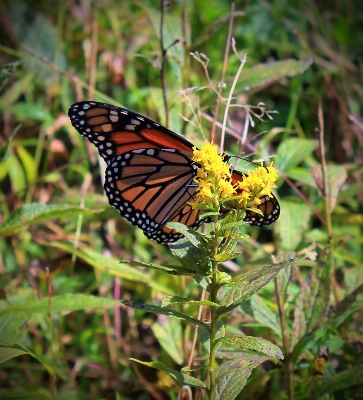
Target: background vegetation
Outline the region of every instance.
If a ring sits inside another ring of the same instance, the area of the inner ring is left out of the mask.
[[[147,240],[141,231],[131,226],[108,204],[102,190],[104,164],[96,158],[96,152],[70,125],[66,109],[77,100],[93,99],[121,105],[166,124],[160,73],[160,4],[156,1],[47,1],[15,0],[0,3],[0,63],[3,67],[0,76],[1,144],[0,189],[0,346],[0,398],[73,398],[176,399],[181,388],[167,375],[129,361],[130,356],[147,361],[159,359],[174,369],[187,364],[191,353],[197,365],[202,359],[201,348],[193,343],[194,327],[165,317],[113,306],[122,298],[159,305],[161,294],[172,294],[199,299],[199,288],[189,279],[118,264],[121,259],[174,263],[168,248]],[[279,221],[268,229],[245,228],[251,237],[239,245],[244,254],[224,266],[233,274],[290,258],[302,250],[318,258],[289,268],[228,319],[229,332],[264,337],[281,347],[286,359],[280,363],[266,362],[254,370],[240,399],[306,399],[310,398],[353,399],[363,398],[362,245],[362,203],[363,89],[362,82],[363,14],[359,2],[338,0],[320,2],[288,0],[236,2],[234,18],[230,19],[231,3],[227,1],[179,1],[168,2],[164,18],[164,48],[179,39],[168,51],[165,77],[169,107],[169,127],[198,145],[210,135],[217,96],[210,83],[226,82],[223,96],[227,96],[240,62],[231,49],[224,63],[229,21],[239,54],[248,53],[248,60],[236,85],[234,103],[254,105],[264,102],[268,110],[277,110],[272,119],[254,117],[255,127],[250,127],[247,144],[239,147],[238,140],[252,108],[231,107],[229,111],[227,153],[274,160],[281,176],[277,193],[282,209]],[[225,106],[220,102],[214,139],[218,142]],[[202,64],[190,52],[204,53],[208,58],[209,82]],[[322,165],[327,169],[330,178],[323,182]],[[189,307],[185,311],[197,317],[198,310]],[[194,392],[194,399],[202,398],[202,393]],[[184,91],[192,86],[203,90]],[[322,118],[317,118],[320,104]]]

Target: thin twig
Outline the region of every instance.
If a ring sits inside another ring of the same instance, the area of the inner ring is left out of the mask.
[[[96,80],[97,62],[98,33],[97,12],[94,8],[92,15],[93,18],[91,26],[92,26],[91,44],[89,76],[89,84],[90,86],[89,97],[92,101],[94,98],[94,92]]]
[[[160,26],[160,36],[161,58],[162,56],[161,65],[161,71],[160,69],[162,88],[163,98],[165,113],[165,123],[166,127],[169,127],[169,113],[167,97],[166,76],[165,77],[166,59],[166,55],[167,53],[164,47],[163,27],[164,21],[164,0],[160,0],[161,13]]]
[[[332,237],[331,211],[330,208],[330,197],[328,180],[328,176],[326,158],[326,153],[324,139],[324,124],[322,106],[321,102],[319,102],[318,112],[319,126],[319,143],[322,169],[323,191],[323,195],[325,204],[326,220],[326,225],[328,234],[329,242],[331,241]]]
[[[223,65],[220,80],[221,83],[223,83],[225,78],[225,74],[227,66],[228,60],[231,41],[233,26],[233,20],[235,8],[235,3],[232,1],[229,22],[229,26],[226,44],[225,49]],[[220,96],[217,96],[214,112],[214,116],[211,128],[210,137],[210,141],[215,141],[215,129],[220,103],[220,97],[223,89],[223,85],[221,84],[218,89]]]
[[[240,63],[239,67],[235,76],[230,90],[225,109],[223,121],[223,126],[221,136],[220,151],[223,152],[224,141],[226,129],[229,107],[231,103],[233,94],[238,80],[244,66],[247,60],[247,56],[245,55],[240,58]],[[232,47],[235,48],[235,41],[232,37]]]

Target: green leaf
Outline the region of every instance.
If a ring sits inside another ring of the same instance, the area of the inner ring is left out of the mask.
[[[184,269],[188,269],[193,270],[195,274],[204,276],[209,274],[211,267],[211,263],[209,254],[207,244],[204,238],[195,232],[194,231],[193,235],[200,237],[199,246],[194,246],[188,239],[184,238],[174,243],[170,243],[169,247],[172,253],[178,260]],[[180,225],[185,227],[183,224],[178,224]]]
[[[0,311],[0,345],[12,345],[17,343],[21,341],[24,335],[25,336],[27,332],[24,328],[25,324],[27,323],[31,316],[23,313],[19,314],[10,314],[1,315],[3,307]]]
[[[329,316],[328,322],[334,330],[338,328],[342,323],[345,319],[353,313],[362,309],[363,309],[363,301],[357,302],[357,296],[363,292],[363,284],[361,284],[351,293],[347,296],[340,302],[336,306],[333,314]]]
[[[28,183],[32,183],[37,179],[38,175],[38,169],[34,159],[30,153],[23,147],[21,146],[17,146],[17,154],[22,163]]]
[[[130,267],[125,264],[121,264],[115,259],[96,252],[88,248],[74,248],[74,246],[62,243],[54,242],[50,242],[50,246],[58,248],[75,255],[93,267],[98,269],[113,276],[118,276],[129,281],[145,283],[152,287],[165,293],[172,293],[173,291],[169,288],[158,283],[152,280],[149,273],[147,272],[140,271],[135,268]]]
[[[265,303],[261,297],[255,294],[250,301],[253,312],[254,319],[260,323],[263,326],[269,327],[271,329],[281,338],[281,326],[279,320],[277,316]]]
[[[312,59],[304,60],[287,59],[285,60],[258,64],[247,69],[244,69],[238,82],[237,86],[240,91],[240,86],[242,86],[244,91],[248,91],[254,88],[274,82],[284,77],[291,77],[303,73],[312,63]]]
[[[192,300],[185,298],[177,296],[164,296],[162,299],[162,307],[164,307],[177,304],[184,304],[200,306],[200,305],[210,307],[218,307],[218,304],[210,301],[205,300],[199,301]]]
[[[202,389],[206,389],[206,385],[201,381],[200,380],[187,375],[183,374],[180,372],[166,367],[163,363],[159,362],[145,362],[132,358],[129,359],[132,361],[134,361],[143,365],[169,373],[172,378],[178,383],[183,386],[186,385]]]
[[[276,276],[281,269],[301,259],[291,259],[287,261],[269,265],[240,275],[232,279],[225,287],[227,289],[221,301],[221,305],[217,312],[219,316],[230,311],[249,299],[254,294],[276,277]]]
[[[209,326],[201,321],[181,312],[152,305],[142,304],[138,302],[127,300],[121,300],[122,303],[127,306],[130,307],[148,312],[165,315],[173,317],[190,322],[199,326],[204,327],[207,331],[211,331],[210,330]]]
[[[6,347],[0,346],[0,363],[2,363],[8,360],[24,354],[28,354],[27,352],[18,348],[14,347]]]
[[[303,301],[302,309],[298,309],[299,313],[303,313],[303,316],[298,315],[298,318],[303,322],[298,331],[299,325],[295,326],[296,332],[292,344],[296,344],[293,349],[294,356],[299,355],[308,344],[314,342],[322,336],[327,328],[326,322],[330,308],[331,282],[331,265],[329,261],[325,263],[320,261],[319,263],[311,272],[309,281],[305,285],[303,294],[301,294],[301,301]],[[324,325],[324,329],[318,332],[316,331]],[[300,338],[297,343],[295,343],[299,334]]]
[[[312,212],[308,205],[304,203],[299,203],[295,199],[290,200],[279,200],[281,211],[280,218],[276,226],[277,232],[280,238],[281,246],[283,250],[291,251],[295,250],[302,240],[303,238],[303,234],[308,228],[310,219]]]
[[[326,320],[330,306],[329,302],[331,293],[331,265],[329,261],[325,262],[325,260],[319,262],[316,267],[312,271],[311,280],[308,286],[308,290],[304,307],[307,323],[307,333],[309,333],[323,325]]]
[[[272,357],[274,357],[283,361],[284,357],[279,347],[268,341],[264,339],[259,337],[243,336],[234,335],[229,337],[221,339],[221,343],[235,347],[258,351]]]
[[[198,332],[198,337],[204,349],[210,354],[210,334],[208,331],[201,327],[199,327]],[[217,323],[217,328],[215,338],[216,342],[215,346],[215,350],[218,350],[222,343],[222,342],[217,339],[222,339],[225,335],[225,326],[222,321],[219,320]]]
[[[50,205],[39,203],[30,203],[22,206],[12,213],[10,217],[0,226],[0,236],[7,236],[12,234],[20,229],[23,229],[27,226],[32,224],[44,222],[57,218],[61,218],[82,215],[89,215],[94,213],[94,211],[79,207],[70,206],[66,204],[56,204]]]
[[[2,167],[7,172],[3,171],[2,176],[8,174],[10,178],[11,183],[14,188],[16,192],[23,190],[26,186],[26,180],[24,171],[18,158],[14,154],[10,152],[10,153],[2,165]]]
[[[307,326],[307,322],[306,317],[304,310],[304,303],[306,296],[307,288],[308,284],[304,284],[301,288],[299,295],[296,300],[294,311],[294,317],[292,330],[291,339],[290,349],[293,350],[295,346],[304,335],[306,331]]]
[[[223,224],[221,223],[219,230],[219,232],[223,232],[227,230],[232,230],[230,229],[236,228],[240,226],[245,226],[249,224],[247,223],[242,220],[240,221],[230,222]],[[257,210],[255,210],[259,212],[261,211]],[[247,234],[246,237],[249,237]],[[224,221],[223,219],[222,221]]]
[[[194,246],[198,248],[203,250],[206,246],[207,243],[204,237],[200,234],[192,229],[189,228],[185,225],[181,223],[175,222],[170,222],[165,225],[169,228],[174,230],[184,235],[187,240]]]
[[[203,277],[197,276],[193,276],[193,278],[197,284],[209,292],[212,287],[212,280],[210,276]]]
[[[90,295],[69,293],[64,295],[53,296],[51,299],[51,312],[72,311],[104,307],[112,307],[117,306],[121,303],[119,301]],[[0,315],[16,313],[49,313],[49,297],[29,301],[23,304],[17,304],[9,306],[0,310]]]
[[[216,379],[215,400],[234,400],[246,384],[248,379],[251,374],[253,369],[268,359],[268,357],[260,356],[245,357],[237,358],[233,360],[225,362],[219,367],[216,370]]]
[[[277,168],[280,173],[288,174],[289,170],[296,166],[301,162],[307,159],[318,146],[317,140],[313,140],[294,138],[290,138],[282,141],[278,148],[277,152],[276,163],[275,167]]]
[[[32,102],[26,103],[28,102],[18,102],[12,106],[10,110],[14,116],[18,121],[23,121],[27,119],[30,119],[38,121],[45,122],[49,124],[54,120],[49,110],[44,106],[46,105],[32,103]]]
[[[7,314],[1,315],[2,310],[6,309],[10,306],[25,304],[36,299],[35,291],[29,289],[25,290],[20,290],[15,296],[11,296],[6,299],[0,302],[0,345],[8,347],[20,342],[26,334],[28,332],[25,328],[26,324],[31,317],[32,316],[24,313],[19,314],[17,313]]]
[[[136,261],[121,260],[119,264],[127,264],[136,267],[140,267],[157,270],[159,271],[168,273],[174,275],[185,275],[189,276],[193,274],[194,272],[193,270],[178,266],[172,266],[162,265],[151,263],[142,262]]]
[[[160,345],[171,358],[174,361],[178,364],[182,364],[184,360],[182,348],[183,337],[182,330],[182,325],[180,320],[175,318],[169,318],[160,314],[157,321],[151,325],[152,330]]]
[[[319,393],[322,394],[332,393],[341,390],[346,389],[352,387],[356,385],[361,385],[363,381],[363,366],[359,365],[352,369],[340,372],[331,377],[322,380],[322,383],[319,389]]]
[[[332,213],[337,203],[337,199],[342,185],[346,182],[347,178],[347,167],[340,165],[328,165],[327,170],[328,178],[328,182],[329,204],[331,213]],[[314,165],[312,168],[312,172],[315,179],[319,188],[323,188],[322,173],[322,169],[320,165]]]

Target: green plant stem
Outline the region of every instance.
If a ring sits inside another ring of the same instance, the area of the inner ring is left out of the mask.
[[[216,347],[215,340],[217,325],[217,318],[216,311],[215,307],[212,307],[211,312],[211,320],[210,343],[210,349],[209,372],[209,378],[210,382],[209,393],[209,399],[214,400],[215,396],[215,387],[216,383],[215,378],[215,372],[214,368],[215,362]],[[211,293],[211,301],[216,302],[216,295],[217,289]]]
[[[215,377],[215,370],[214,368],[215,364],[216,346],[215,339],[216,335],[218,318],[217,314],[217,310],[214,306],[211,309],[211,320],[210,343],[209,373],[209,379],[210,383],[209,388],[209,400],[215,400],[215,388],[216,384]],[[212,278],[211,299],[212,302],[217,302],[218,282],[217,278],[218,268],[218,262],[215,261],[215,257],[218,252],[218,233],[217,231],[218,217],[215,217],[214,224],[214,246],[213,250],[212,271]]]

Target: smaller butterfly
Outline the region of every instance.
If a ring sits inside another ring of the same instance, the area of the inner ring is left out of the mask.
[[[196,165],[192,163],[193,144],[170,130],[141,115],[129,110],[108,104],[90,101],[84,101],[72,105],[69,109],[68,114],[74,128],[96,146],[100,155],[107,163],[104,188],[110,204],[116,208],[124,218],[143,230],[147,237],[159,243],[172,243],[181,238],[182,234],[166,227],[167,222],[180,222],[193,229],[197,229],[205,222],[209,222],[208,218],[200,218],[201,211],[193,210],[188,202],[193,199],[196,189],[193,180],[196,174]],[[275,196],[263,196],[258,207],[262,212],[263,216],[247,209],[245,220],[253,226],[261,227],[269,225],[278,219],[280,212],[279,204]],[[232,171],[233,184],[242,179],[243,175],[237,171]]]

